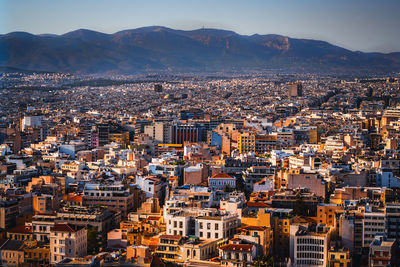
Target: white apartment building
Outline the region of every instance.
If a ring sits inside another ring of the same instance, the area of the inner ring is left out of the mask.
[[[55,223],[56,215],[48,214],[39,214],[32,217],[32,229],[33,237],[35,240],[44,242],[48,241],[50,237],[51,229],[54,225]]]
[[[236,229],[240,223],[239,218],[237,214],[225,214],[227,215],[209,216],[203,216],[197,217],[195,222],[196,236],[202,239],[209,239],[213,240],[218,239],[225,239],[230,237],[234,235]]]
[[[393,188],[400,187],[400,178],[395,176],[390,168],[379,168],[376,173],[376,180],[377,186],[389,188]]]
[[[67,257],[81,257],[86,256],[87,252],[87,229],[82,226],[67,224],[56,224],[51,228],[50,235],[50,263],[54,264],[62,260]]]
[[[170,216],[166,222],[166,233],[169,235],[175,235],[188,236],[193,234],[194,218],[184,212],[180,212],[179,215]]]
[[[164,220],[166,224],[166,234],[171,235],[192,236],[194,235],[204,240],[205,239],[211,240],[224,239],[233,236],[235,232],[235,229],[240,225],[239,215],[235,213],[223,212],[216,210],[218,209],[183,207],[183,203],[178,201],[167,201],[167,202],[164,208]]]
[[[155,176],[141,176],[137,175],[136,178],[136,182],[140,189],[144,191],[146,194],[146,198],[151,198],[156,197],[162,200],[164,191],[165,183],[161,181],[161,179]]]
[[[323,225],[317,225],[314,230],[312,227],[308,227],[300,226],[294,235],[291,235],[291,239],[290,243],[293,244],[293,262],[294,266],[305,266],[318,266],[323,267],[327,266],[327,258],[329,243],[329,231],[330,229]]]
[[[363,235],[362,246],[365,247],[369,247],[372,242],[377,234],[385,234],[386,232],[386,217],[385,213],[371,212],[369,213],[365,212],[364,215],[362,227],[363,227]]]
[[[146,134],[151,137],[155,141],[159,143],[170,143],[172,142],[171,137],[172,139],[172,126],[167,123],[163,122],[155,122],[154,124],[150,125],[146,125],[144,128],[144,134]]]

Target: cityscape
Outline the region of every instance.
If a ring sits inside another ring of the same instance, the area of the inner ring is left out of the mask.
[[[0,266],[221,266],[250,267],[295,266],[344,267],[400,266],[400,52],[377,49],[375,53],[362,46],[363,52],[323,41],[286,36],[286,32],[252,34],[203,26],[188,30],[184,22],[181,29],[171,26],[139,26],[133,29],[73,30],[66,33],[37,34],[54,28],[41,28],[19,16],[1,27],[0,46]],[[137,1],[130,3],[116,1],[121,8],[148,8]],[[9,11],[24,10],[10,1],[4,1],[0,6]],[[206,3],[209,9],[228,8],[233,14],[237,2],[231,6]],[[37,5],[45,18],[54,3]],[[266,10],[276,4],[256,3],[255,8]],[[367,0],[364,8],[374,6],[380,12],[379,3]],[[80,24],[91,19],[77,15]],[[62,14],[53,27],[61,27]],[[18,25],[26,25],[26,32],[20,31]],[[297,3],[290,11],[301,10]],[[70,7],[59,4],[67,13]],[[136,22],[146,21],[139,16]]]

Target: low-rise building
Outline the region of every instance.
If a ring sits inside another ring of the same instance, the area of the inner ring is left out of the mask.
[[[231,188],[232,189],[236,187],[236,178],[229,175],[225,173],[218,173],[208,178],[208,186],[213,190],[223,190],[227,187]]]
[[[174,262],[183,262],[182,247],[184,243],[184,239],[182,236],[178,235],[161,235],[159,238],[159,243],[157,248],[155,252],[158,256],[164,260]]]
[[[219,253],[221,261],[221,266],[241,266],[245,267],[250,266],[254,261],[257,255],[256,252],[256,245],[250,244],[240,243],[240,240],[233,239],[229,244],[223,245],[219,247]]]

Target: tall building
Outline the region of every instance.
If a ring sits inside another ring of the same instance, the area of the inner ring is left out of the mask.
[[[34,128],[41,127],[43,118],[41,115],[35,114],[31,114],[33,115],[27,115],[22,119],[21,126],[21,130],[23,131],[27,128]]]
[[[363,224],[363,247],[365,251],[368,251],[369,247],[371,243],[377,235],[384,234],[386,233],[386,218],[384,213],[382,212],[366,212],[364,213]]]
[[[4,201],[0,201],[0,228],[7,229],[15,226],[16,222],[16,217],[18,216],[19,212],[19,206],[17,201],[13,200],[2,200]]]
[[[172,143],[172,138],[171,140],[172,134],[172,127],[169,123],[165,122],[156,122],[151,125],[148,125],[144,126],[144,133],[153,138],[154,141],[158,143]]]
[[[207,132],[205,126],[202,124],[196,123],[192,123],[194,124],[177,124],[172,126],[172,143],[179,144],[184,144],[184,142],[205,142],[207,139]]]
[[[97,132],[98,146],[103,146],[109,143],[109,125],[107,124],[98,124],[97,127]]]
[[[237,142],[239,151],[240,154],[253,153],[262,154],[266,152],[268,152],[274,149],[276,149],[277,145],[277,136],[275,135],[259,135],[254,133],[250,133],[246,132],[239,135],[238,138]]]
[[[182,110],[180,113],[180,118],[181,120],[196,119],[203,119],[204,117],[204,111],[202,109],[198,109],[193,108],[186,110]]]
[[[291,244],[293,244],[293,264],[296,266],[319,266],[323,267],[327,266],[328,260],[328,246],[330,238],[329,236],[330,228],[323,225],[313,225],[306,227],[300,225],[296,233],[290,238],[295,240],[291,240]]]
[[[391,204],[386,204],[385,211],[386,217],[387,233],[387,237],[390,238],[397,239],[395,240],[400,241],[400,204],[398,203],[389,203]]]
[[[290,97],[294,97],[303,96],[302,84],[297,82],[295,83],[289,83],[288,86],[289,95]]]
[[[162,84],[155,84],[154,87],[154,91],[157,92],[162,92],[163,91],[163,87]]]

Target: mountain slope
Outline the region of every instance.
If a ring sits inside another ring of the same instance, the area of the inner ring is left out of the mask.
[[[295,39],[278,35],[256,35],[248,36],[236,34],[235,32],[216,29],[201,29],[189,31],[176,30],[157,26],[152,26],[108,34],[82,29],[60,35],[34,35],[22,32],[14,32],[0,36],[0,66],[43,71],[51,71],[85,73],[131,73],[162,70],[189,71],[259,70],[271,70],[291,72],[313,72],[317,73],[336,72],[344,73],[353,72],[386,73],[400,70],[400,53],[393,53],[387,54],[354,52],[322,41],[302,39]]]

